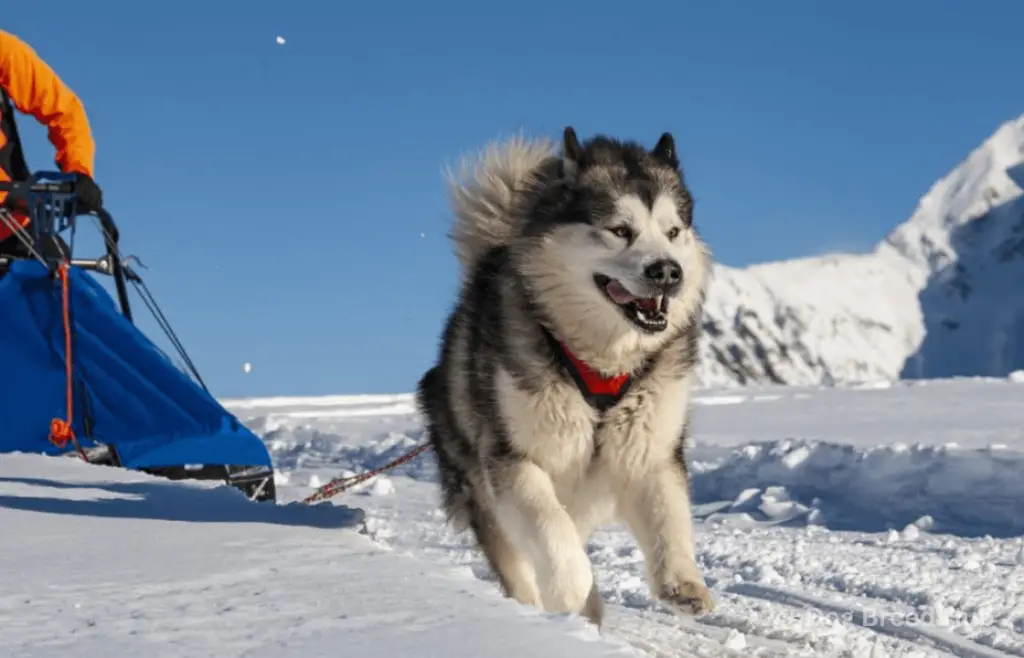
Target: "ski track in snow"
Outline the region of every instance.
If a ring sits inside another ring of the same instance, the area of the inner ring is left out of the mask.
[[[609,612],[604,636],[614,643],[625,643],[649,656],[841,656],[881,658],[888,656],[1024,656],[1024,434],[1024,387],[1012,381],[975,379],[815,389],[774,388],[700,392],[695,402],[693,461],[698,560],[719,604],[714,613],[694,620],[669,613],[649,597],[640,552],[622,527],[608,528],[594,535],[588,547]],[[409,395],[226,401],[228,407],[263,436],[275,459],[280,499],[298,500],[329,479],[378,467],[418,445],[423,434]],[[369,535],[386,546],[495,582],[467,536],[451,534],[437,506],[433,455],[429,453],[334,499],[366,510]]]

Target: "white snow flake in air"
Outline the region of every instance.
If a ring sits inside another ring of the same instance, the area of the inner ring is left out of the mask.
[[[251,363],[247,362],[245,362],[242,367],[243,371],[247,374],[251,372],[252,368],[252,367]]]
[[[284,45],[286,42],[285,38],[281,36],[277,36],[276,39],[277,44],[282,45]]]

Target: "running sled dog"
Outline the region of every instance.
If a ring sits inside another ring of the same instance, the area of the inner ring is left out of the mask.
[[[450,177],[455,219],[452,234],[462,273],[460,296],[444,328],[438,361],[420,380],[416,397],[439,463],[443,506],[456,529],[471,529],[506,595],[546,611],[578,613],[600,626],[603,604],[585,548],[589,536],[602,524],[624,520],[642,551],[653,596],[683,613],[700,614],[715,607],[695,560],[685,445],[688,432],[689,390],[695,364],[700,315],[711,268],[710,252],[692,227],[693,201],[682,174],[672,134],[664,133],[653,148],[600,136],[581,143],[572,128],[566,128],[560,149],[551,143],[518,138],[491,144]]]

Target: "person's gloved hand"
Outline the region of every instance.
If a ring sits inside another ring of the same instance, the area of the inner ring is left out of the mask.
[[[75,184],[75,192],[78,208],[83,212],[90,212],[97,211],[103,208],[103,196],[102,191],[92,178],[86,174],[78,173]]]

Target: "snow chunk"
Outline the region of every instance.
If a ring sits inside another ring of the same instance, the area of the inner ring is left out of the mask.
[[[724,646],[729,649],[736,650],[741,650],[747,647],[746,637],[743,633],[735,629],[730,629],[728,634],[724,642]]]
[[[377,475],[370,483],[364,493],[368,495],[377,496],[386,496],[393,495],[395,491],[394,483],[391,479],[383,475]]]
[[[735,501],[719,513],[732,513],[781,524],[805,523],[812,519],[812,510],[820,512],[813,519],[831,528],[882,531],[894,525],[905,529],[902,539],[913,540],[921,530],[972,535],[1011,536],[1024,533],[1024,518],[1020,514],[1020,501],[1024,499],[1024,452],[939,446],[882,446],[865,448],[821,442],[780,441],[739,447],[714,468],[693,475],[694,502]],[[900,540],[900,534],[893,530],[892,540]]]
[[[905,541],[914,541],[920,538],[920,530],[918,526],[913,523],[906,526],[901,533],[901,538]]]

